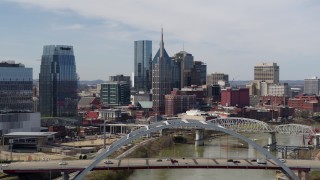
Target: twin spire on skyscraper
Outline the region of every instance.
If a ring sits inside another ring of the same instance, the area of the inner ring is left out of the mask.
[[[164,54],[164,48],[163,35],[163,29],[161,26],[161,35],[160,48],[160,58],[163,58]]]

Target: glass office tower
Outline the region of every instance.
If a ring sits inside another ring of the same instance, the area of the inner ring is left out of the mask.
[[[13,61],[7,61],[3,62],[0,62],[0,112],[31,112],[33,107],[32,96],[32,89],[33,81],[32,72],[32,68],[27,68],[22,64],[17,64]]]
[[[134,89],[138,91],[140,91],[149,92],[151,88],[151,83],[152,83],[151,79],[152,73],[151,75],[152,69],[152,41],[148,40],[141,40],[139,41],[134,41]]]
[[[160,47],[153,60],[152,75],[152,92],[153,110],[156,115],[164,114],[165,112],[165,95],[170,93],[172,89],[172,61],[166,51],[164,47],[163,35],[163,31],[161,28],[161,36]]]
[[[78,84],[77,79],[75,59],[72,46],[58,45],[48,45],[44,46],[39,77],[39,92],[40,108],[41,116],[55,117],[72,116],[77,115],[77,104],[78,100],[77,95],[77,86]]]

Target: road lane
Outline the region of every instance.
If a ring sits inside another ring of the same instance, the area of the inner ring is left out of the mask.
[[[263,165],[256,162],[252,162],[248,159],[234,159],[240,162],[239,163],[227,162],[227,159],[217,159],[195,158],[172,158],[178,161],[178,163],[172,163],[172,161],[164,159],[159,160],[158,158],[150,158],[147,160],[144,158],[126,158],[124,159],[107,159],[113,162],[113,164],[105,164],[104,162],[100,162],[96,167],[98,169],[124,169],[128,169],[155,168],[197,168],[232,168],[255,169],[280,169],[280,167],[274,162],[270,160],[267,161],[267,164]],[[41,171],[59,170],[82,169],[89,165],[93,160],[74,160],[72,161],[66,161],[68,165],[59,165],[59,161],[42,161],[20,162],[16,162],[0,167],[5,171],[13,171],[17,172],[21,171],[28,171],[32,172]],[[309,169],[320,170],[320,161],[312,160],[293,160],[287,159],[285,164],[292,169]]]

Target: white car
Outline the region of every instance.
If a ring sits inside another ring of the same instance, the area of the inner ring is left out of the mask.
[[[7,167],[9,165],[7,164],[1,164],[2,167]]]
[[[287,161],[284,159],[280,159],[279,158],[280,162],[285,163]]]
[[[60,163],[59,161],[59,165],[65,165],[69,164],[65,161],[61,161]]]
[[[260,164],[267,164],[267,163],[266,159],[257,159],[257,163]]]

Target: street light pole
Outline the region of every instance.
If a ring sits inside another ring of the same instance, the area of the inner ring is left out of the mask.
[[[106,120],[104,120],[104,149],[106,149]]]
[[[12,155],[13,143],[13,139],[9,139],[10,149],[10,161],[12,161]]]

